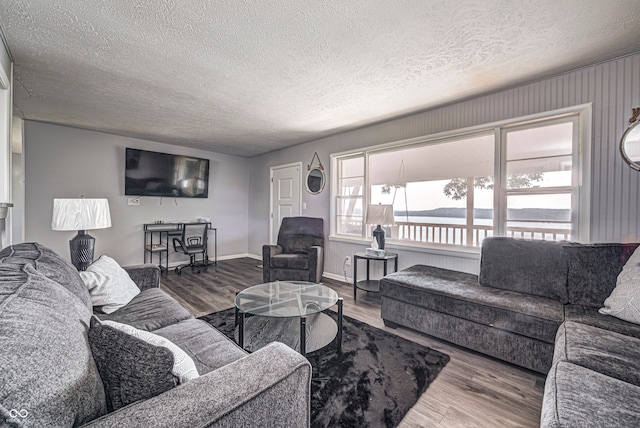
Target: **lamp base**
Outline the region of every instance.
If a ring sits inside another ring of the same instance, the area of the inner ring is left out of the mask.
[[[85,271],[93,261],[95,241],[93,237],[86,233],[86,230],[79,230],[77,235],[69,241],[70,248],[71,262],[77,269],[79,271]]]
[[[384,229],[381,228],[381,225],[377,225],[377,228],[373,230],[372,234],[375,238],[377,241],[379,250],[384,250],[385,242],[385,233]]]

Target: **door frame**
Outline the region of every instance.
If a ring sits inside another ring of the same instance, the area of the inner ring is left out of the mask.
[[[270,167],[270,177],[269,181],[270,185],[270,199],[269,214],[269,241],[271,245],[276,244],[275,240],[273,227],[274,205],[274,170],[294,167],[298,167],[299,174],[297,178],[299,183],[299,212],[302,213],[302,162],[296,162],[292,163],[286,164]]]

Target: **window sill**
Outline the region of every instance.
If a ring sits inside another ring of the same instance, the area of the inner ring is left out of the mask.
[[[476,260],[480,260],[480,248],[476,247],[458,247],[433,244],[428,245],[417,243],[405,242],[394,240],[387,240],[386,245],[386,250],[397,251],[408,251],[420,253]],[[331,235],[328,239],[333,242],[337,242],[358,245],[369,246],[372,241],[361,238]]]

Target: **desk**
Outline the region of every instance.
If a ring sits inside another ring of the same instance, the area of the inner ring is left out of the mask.
[[[384,275],[387,276],[387,264],[388,260],[395,260],[395,270],[397,273],[398,267],[398,254],[394,253],[386,252],[383,257],[377,257],[360,252],[355,254],[353,258],[354,268],[354,273],[353,277],[354,283],[354,302],[356,299],[357,289],[361,289],[370,292],[379,292],[379,280],[370,280],[369,274],[370,272],[370,261],[380,261],[384,262]],[[359,259],[366,259],[366,280],[358,281],[357,278],[357,268]]]
[[[168,272],[169,242],[171,237],[179,237],[182,233],[182,223],[151,223],[149,224],[144,224],[144,263],[148,262],[153,263],[154,255],[158,255],[158,265],[163,272]],[[214,256],[213,263],[217,265],[217,228],[211,227],[211,223],[207,223],[209,231],[213,231],[214,251]],[[207,250],[205,257],[208,265],[210,261]]]

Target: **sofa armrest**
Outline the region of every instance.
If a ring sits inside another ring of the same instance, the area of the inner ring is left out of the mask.
[[[142,265],[137,265],[122,267],[129,275],[134,282],[139,287],[141,291],[151,288],[156,288],[160,287],[160,268],[154,264],[140,264]]]
[[[283,248],[278,245],[263,245],[262,249],[263,269],[263,282],[265,283],[270,282],[270,258],[283,252]]]
[[[310,394],[311,366],[305,358],[282,343],[274,342],[238,360],[150,399],[134,403],[88,423],[86,427],[196,427],[227,427],[250,426],[281,427],[308,427],[310,423]]]

